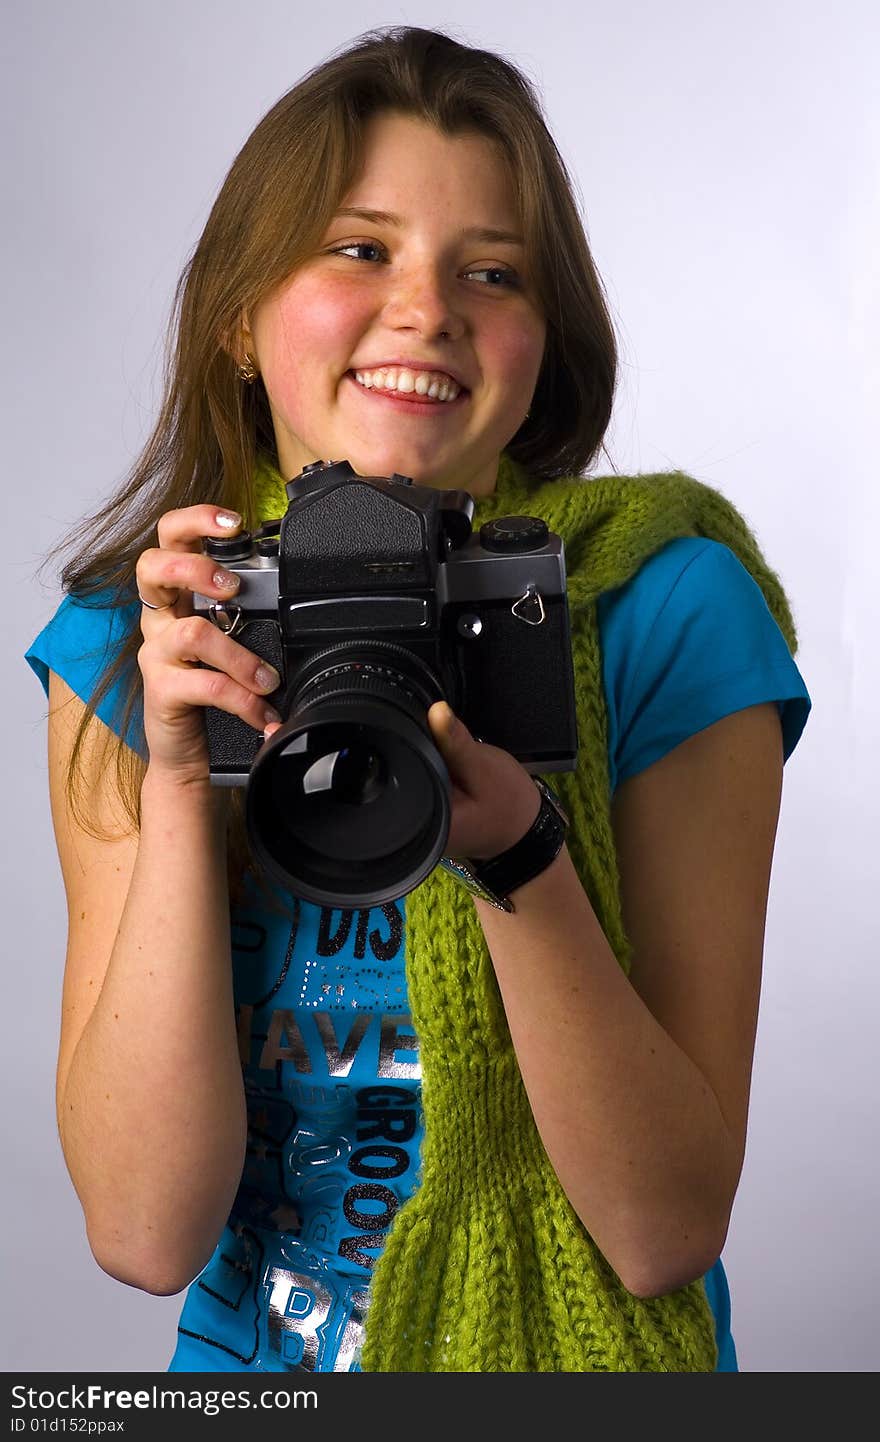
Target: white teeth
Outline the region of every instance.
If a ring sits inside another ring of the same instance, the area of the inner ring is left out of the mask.
[[[461,388],[453,379],[442,373],[415,372],[406,367],[381,367],[374,370],[359,370],[354,373],[358,383],[367,388],[397,391],[403,394],[414,393],[441,401],[453,400],[460,394]]]

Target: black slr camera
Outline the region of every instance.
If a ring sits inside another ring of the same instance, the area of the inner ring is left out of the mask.
[[[414,484],[408,476],[360,476],[346,462],[315,461],[287,484],[288,506],[283,517],[229,539],[205,538],[203,550],[240,576],[240,589],[231,603],[196,595],[194,608],[278,670],[283,683],[270,699],[284,723],[268,740],[237,717],[216,708],[205,709],[212,782],[246,786],[245,813],[250,847],[267,872],[292,894],[321,905],[353,909],[393,901],[415,888],[443,857],[449,832],[451,781],[426,719],[430,705],[444,698],[476,737],[511,752],[531,774],[575,769],[577,736],[563,541],[539,518],[514,514],[487,523],[472,535],[473,497]]]

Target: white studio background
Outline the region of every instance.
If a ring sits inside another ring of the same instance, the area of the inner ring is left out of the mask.
[[[7,321],[3,355],[7,584],[3,617],[6,775],[4,819],[3,1364],[9,1371],[164,1371],[173,1349],[181,1297],[155,1298],[114,1282],[95,1265],[56,1137],[53,1088],[67,915],[45,789],[45,699],[21,656],[60,598],[36,565],[66,528],[113,490],[148,435],[158,402],[163,340],[174,285],[234,154],[261,115],[316,62],[369,27],[394,22],[447,27],[460,39],[502,51],[537,82],[559,147],[577,181],[591,244],[617,323],[624,363],[608,450],[620,472],[681,468],[723,491],[742,510],[791,597],[813,712],[787,771],[771,888],[747,1158],[724,1257],[732,1289],[734,1334],[743,1371],[876,1371],[880,1159],[877,1151],[880,768],[876,541],[880,531],[877,473],[880,193],[880,10],[872,0],[843,0],[832,10],[815,0],[546,1],[541,7],[449,0],[442,13],[422,0],[313,7],[298,0],[151,0],[30,0],[5,14],[2,267]]]

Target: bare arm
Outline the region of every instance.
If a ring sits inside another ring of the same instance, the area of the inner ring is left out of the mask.
[[[139,663],[144,679],[144,725],[150,758],[142,790],[140,835],[127,835],[109,754],[115,740],[99,720],[88,730],[84,779],[101,828],[115,829],[118,839],[98,840],[76,823],[64,789],[83,704],[56,675],[50,683],[49,772],[53,819],[68,902],[69,923],[57,1081],[58,1125],[65,1158],[83,1208],[92,1251],[104,1270],[121,1280],[155,1293],[180,1291],[207,1262],[228,1215],[241,1174],[246,1140],[246,1112],[235,1030],[226,864],[224,795],[210,786],[203,707],[213,703],[260,729],[267,719],[265,695],[278,681],[257,673],[258,658],[191,611],[191,591],[223,596],[231,592],[216,579],[216,563],[202,553],[198,537],[237,529],[217,520],[215,508],[201,506],[168,513],[159,521],[160,546],[141,555],[137,586],[162,609],[143,611]]]
[[[206,783],[185,785],[147,774],[143,789],[141,836],[101,842],[83,833],[70,818],[63,792],[73,728],[84,708],[63,682],[53,675],[50,692],[50,785],[56,833],[70,912],[57,1081],[58,1125],[66,1162],[83,1208],[92,1250],[102,1267],[120,1280],[156,1292],[179,1291],[206,1262],[225,1222],[242,1171],[247,1118],[234,1028],[224,831],[217,794]],[[95,734],[88,762],[95,785],[101,785],[96,752],[106,738]],[[104,774],[101,808],[108,818],[117,811]]]
[[[619,788],[613,813],[626,926],[634,950],[630,978],[621,971],[564,847],[552,866],[516,893],[516,913],[507,915],[475,900],[494,965],[527,1093],[546,1150],[572,1205],[629,1290],[642,1296],[661,1295],[697,1278],[715,1262],[723,1245],[743,1160],[771,860],[781,796],[782,750],[778,709],[771,703],[735,713],[696,735]]]

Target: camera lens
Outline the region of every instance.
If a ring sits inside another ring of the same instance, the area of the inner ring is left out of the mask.
[[[442,855],[448,834],[450,811],[448,772],[432,740],[426,717],[428,706],[442,693],[420,662],[396,644],[372,643],[368,653],[349,644],[321,654],[294,698],[287,721],[265,742],[249,776],[246,809],[251,846],[268,871],[293,894],[319,904],[346,908],[375,905],[404,896],[428,875]]]
[[[312,867],[322,866],[328,883],[336,873],[342,883],[351,872],[364,874],[367,867],[376,866],[376,886],[382,886],[378,875],[390,857],[400,862],[413,845],[425,835],[426,823],[435,816],[435,785],[420,755],[398,737],[361,723],[336,723],[312,725],[278,750],[271,764],[271,782],[264,781],[262,827],[276,856],[287,855],[291,871],[309,861]]]
[[[387,769],[380,752],[359,741],[327,753],[313,763],[303,777],[303,789],[306,794],[329,791],[334,802],[360,806],[375,800],[380,796],[387,778]]]

